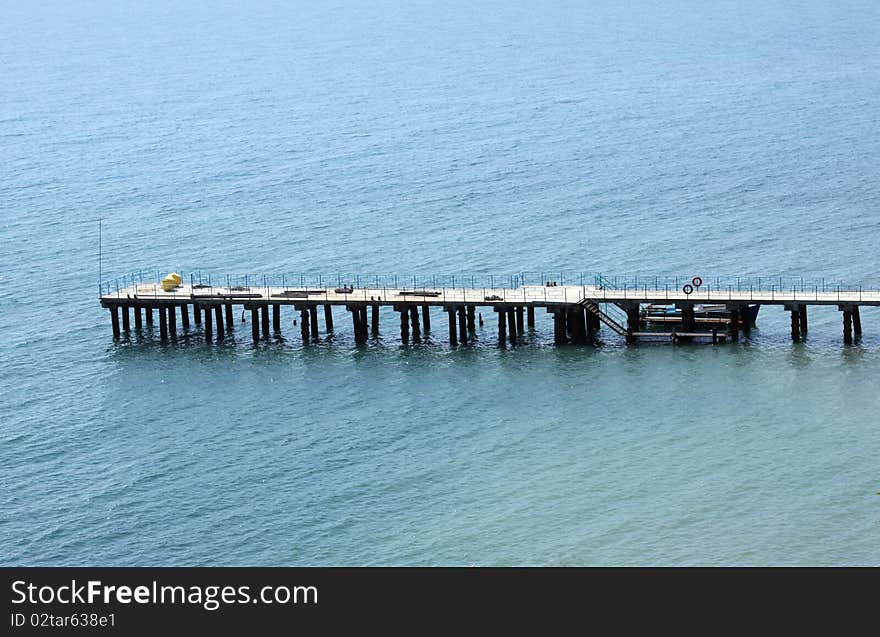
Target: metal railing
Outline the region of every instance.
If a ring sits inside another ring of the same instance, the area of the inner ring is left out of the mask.
[[[880,296],[880,287],[857,285],[791,276],[707,277],[695,284],[694,277],[637,275],[617,276],[571,272],[523,272],[512,274],[381,275],[347,274],[250,274],[216,275],[206,271],[198,270],[181,274],[183,281],[196,289],[235,291],[268,294],[272,288],[305,291],[321,291],[350,288],[354,290],[439,291],[444,297],[457,298],[460,290],[482,291],[486,297],[501,291],[505,303],[513,300],[573,303],[588,298],[609,305],[603,310],[610,314],[617,312],[613,304],[620,301],[665,302],[689,300],[700,302],[723,301],[829,301],[837,299],[842,302],[877,301]],[[100,296],[119,295],[135,286],[147,286],[157,294],[161,288],[162,270],[137,270],[101,283],[99,287]]]

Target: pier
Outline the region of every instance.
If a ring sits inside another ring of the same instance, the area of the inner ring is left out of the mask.
[[[561,275],[556,278],[523,274],[500,277],[368,277],[322,277],[228,277],[222,282],[194,275],[170,291],[163,290],[159,274],[151,281],[140,272],[100,285],[100,305],[109,310],[113,337],[154,324],[154,314],[158,314],[160,339],[169,341],[199,325],[205,342],[220,342],[249,316],[251,339],[256,343],[281,335],[283,326],[298,325],[299,337],[307,344],[338,329],[338,314],[345,311],[355,342],[362,345],[380,333],[380,308],[391,308],[399,317],[383,330],[398,332],[401,343],[420,340],[440,323],[450,346],[466,345],[475,338],[477,322],[496,321],[498,345],[517,344],[527,332],[535,329],[535,312],[551,314],[554,344],[590,344],[604,328],[630,344],[646,341],[729,343],[749,334],[757,307],[777,307],[790,314],[791,340],[800,342],[808,332],[808,307],[831,306],[840,311],[844,344],[851,344],[862,335],[860,307],[880,306],[880,290],[774,278],[737,278],[735,283],[715,279],[705,283],[701,277],[610,278],[599,275]],[[659,307],[675,308],[669,315],[646,314],[646,308]]]

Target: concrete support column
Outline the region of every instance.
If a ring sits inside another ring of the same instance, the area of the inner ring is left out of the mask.
[[[639,330],[640,322],[639,307],[637,306],[627,308],[626,312],[627,318],[627,328],[634,332],[638,332]]]
[[[208,344],[213,340],[213,329],[212,324],[213,322],[211,310],[209,306],[204,306],[204,332],[205,340]]]
[[[600,327],[600,321],[598,317],[591,311],[587,308],[585,308],[585,316],[587,328],[588,332],[592,335],[599,331]]]
[[[565,311],[562,309],[558,308],[553,310],[554,320],[554,343],[558,345],[564,344],[567,340],[566,331],[566,318]]]
[[[233,304],[229,303],[225,305],[225,311],[226,325],[227,329],[231,331],[233,329],[235,321],[233,311]]]
[[[165,306],[160,306],[158,310],[160,322],[160,337],[163,341],[167,340],[168,336],[168,332],[167,311]]]
[[[354,331],[355,342],[358,344],[362,344],[366,342],[368,338],[367,329],[367,309],[365,305],[358,305],[356,306],[349,306],[349,310],[351,311]]]
[[[533,306],[529,305],[527,308],[527,324],[529,328],[535,328],[535,312]]]
[[[111,316],[111,320],[113,335],[114,339],[119,339],[121,334],[120,333],[120,328],[118,307],[115,305],[111,305],[109,309]]]
[[[217,341],[223,340],[224,338],[223,309],[222,305],[214,305],[214,313],[216,320],[216,335]]]
[[[430,323],[430,305],[422,305],[422,321],[424,329],[426,333],[430,332],[431,328]]]
[[[854,306],[852,309],[852,315],[854,334],[856,338],[860,337],[862,334],[862,328],[861,324],[859,306]]]
[[[332,307],[329,303],[324,305],[324,310],[325,330],[329,333],[333,331],[333,320]]]
[[[739,337],[739,333],[741,322],[741,312],[744,312],[743,308],[737,307],[729,307],[729,334],[732,341],[737,341]]]
[[[800,330],[801,334],[806,335],[808,328],[807,305],[802,305],[799,310],[799,314]]]
[[[150,307],[145,307],[144,309],[145,317],[145,321],[148,326],[153,326],[153,309]]]
[[[187,303],[180,306],[181,313],[182,327],[184,331],[188,331],[190,327],[189,313]]]
[[[459,337],[462,344],[466,344],[468,340],[467,319],[467,314],[465,305],[458,308],[459,330]]]
[[[251,317],[252,336],[254,344],[257,344],[260,339],[259,314],[258,308],[255,306],[250,307]]]
[[[567,321],[570,326],[571,335],[573,343],[581,344],[586,343],[587,337],[583,311],[585,310],[580,306],[576,306],[576,308],[569,309],[567,315]]]
[[[193,320],[196,325],[201,325],[201,310],[200,306],[194,303],[193,306]]]
[[[130,317],[129,308],[126,304],[120,307],[122,315],[122,329],[126,332],[130,332]]]
[[[457,345],[456,326],[456,312],[455,308],[445,308],[448,315],[449,331],[449,337],[450,345]]]
[[[309,325],[310,323],[308,310],[306,307],[302,307],[300,311],[300,319],[301,335],[303,343],[308,343],[310,339],[310,329]]]
[[[498,336],[499,344],[504,344],[506,340],[507,336],[506,316],[506,310],[502,307],[495,307],[494,310],[498,315]]]
[[[414,340],[415,339],[420,339],[421,333],[421,329],[419,315],[419,311],[417,306],[414,305],[409,307],[410,319],[412,330]]]
[[[691,332],[695,331],[696,327],[695,311],[693,305],[688,304],[681,307],[682,321],[681,328],[683,332]]]
[[[318,316],[317,305],[309,305],[310,326],[310,330],[313,338],[318,338],[319,331],[318,324]]]
[[[400,327],[401,341],[404,343],[408,343],[409,339],[409,323],[408,308],[405,306],[400,306],[398,310],[400,319]]]
[[[524,308],[521,306],[517,306],[515,309],[517,331],[520,336],[525,332],[524,312]]]
[[[269,321],[269,305],[263,305],[260,307],[261,321],[262,335],[264,338],[268,338],[270,334]]]
[[[135,328],[137,330],[142,330],[143,326],[142,314],[140,306],[135,305],[133,308],[134,312],[134,316]]]
[[[467,328],[470,333],[474,333],[476,329],[475,318],[475,306],[471,305],[466,307],[467,319]]]
[[[801,338],[799,309],[795,308],[790,310],[791,318],[791,337],[794,342],[800,341]]]
[[[843,322],[844,328],[843,336],[845,344],[852,344],[853,341],[852,326],[853,328],[852,313],[849,309],[843,311]]]
[[[512,344],[517,342],[517,334],[516,313],[514,307],[508,307],[506,311],[507,311],[507,317],[508,333],[509,339]]]
[[[371,307],[371,327],[372,335],[376,337],[379,333],[379,305],[374,303]]]
[[[170,336],[176,339],[177,331],[176,309],[174,305],[168,305],[168,324]]]

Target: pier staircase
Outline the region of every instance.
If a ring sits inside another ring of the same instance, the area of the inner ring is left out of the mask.
[[[626,327],[607,311],[609,304],[605,304],[607,309],[603,310],[600,305],[589,299],[584,299],[578,303],[594,315],[603,323],[609,327],[619,335],[626,335],[627,331]]]
[[[590,299],[585,298],[578,303],[584,307],[606,325],[619,335],[627,335],[627,322],[626,311],[615,304],[611,303],[600,304]],[[607,288],[616,289],[612,282],[601,275],[597,275],[596,280],[596,285],[601,288]]]

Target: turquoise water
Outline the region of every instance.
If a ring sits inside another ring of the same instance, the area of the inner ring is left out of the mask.
[[[554,348],[546,315],[526,344],[500,351],[493,322],[488,320],[475,345],[452,350],[442,341],[446,323],[437,314],[434,341],[401,347],[389,314],[381,340],[358,349],[341,311],[335,338],[305,349],[285,316],[287,341],[252,347],[246,324],[222,345],[207,347],[195,336],[164,347],[152,332],[113,344],[107,313],[97,303],[97,222],[104,218],[104,274],[111,277],[136,268],[227,273],[500,273],[559,269],[623,274],[788,275],[879,285],[880,11],[874,2],[574,2],[150,3],[3,3],[0,45],[0,208],[3,248],[0,252],[0,564],[216,565],[531,564],[880,564],[880,397],[880,311],[863,309],[864,339],[844,348],[837,308],[813,310],[807,342],[792,345],[784,311],[764,307],[751,339],[729,346],[625,346],[607,332],[598,348]]]

